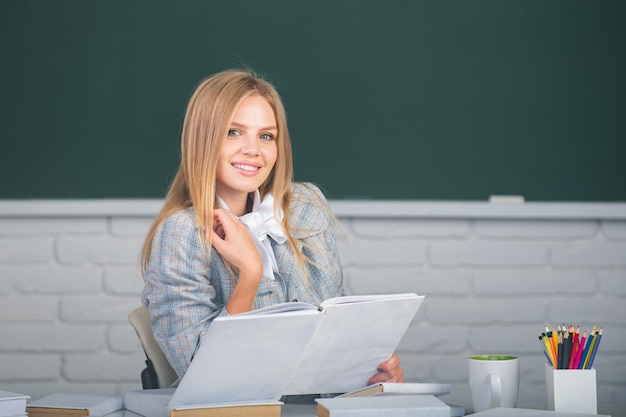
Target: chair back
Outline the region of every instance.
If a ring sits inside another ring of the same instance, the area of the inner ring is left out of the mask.
[[[176,373],[169,363],[163,352],[154,337],[150,321],[148,309],[143,305],[131,311],[128,317],[131,326],[135,329],[147,358],[146,362],[148,366],[142,373],[142,384],[144,389],[155,388],[166,388],[171,386],[178,378]],[[154,387],[154,383],[146,382],[146,374],[150,371],[152,365],[159,385]]]

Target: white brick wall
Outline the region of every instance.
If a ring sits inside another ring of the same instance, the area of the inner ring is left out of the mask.
[[[452,383],[453,393],[444,399],[472,408],[467,383],[467,357],[472,354],[495,352],[515,354],[521,357],[520,405],[541,406],[546,404],[543,357],[537,336],[544,324],[575,323],[589,329],[593,324],[604,326],[606,332],[596,361],[599,403],[626,405],[626,209],[624,205],[527,204],[515,206],[466,203],[332,203],[333,209],[342,223],[345,237],[339,244],[349,293],[384,293],[412,291],[428,295],[398,350],[408,380]],[[21,392],[37,397],[56,391],[77,391],[117,393],[140,388],[139,374],[144,365],[144,357],[135,333],[127,322],[127,313],[137,305],[143,283],[137,267],[142,239],[160,203],[124,201],[52,202],[12,202],[0,202],[0,389]]]

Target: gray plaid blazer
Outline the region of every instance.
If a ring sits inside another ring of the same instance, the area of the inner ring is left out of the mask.
[[[236,285],[236,277],[231,277],[221,256],[214,249],[209,257],[202,247],[193,207],[175,213],[164,221],[154,237],[151,254],[146,272],[142,301],[149,309],[154,336],[172,366],[180,377],[184,374],[192,359],[200,338],[215,317],[227,314],[225,307]],[[292,187],[293,195],[290,205],[290,223],[294,236],[302,242],[300,249],[314,264],[307,264],[309,278],[297,267],[294,253],[287,243],[278,244],[270,238],[277,262],[279,271],[273,280],[264,277],[259,284],[255,300],[255,308],[296,300],[317,305],[329,298],[344,295],[342,271],[335,236],[335,221],[328,208],[327,201],[319,189],[311,184],[294,183]]]

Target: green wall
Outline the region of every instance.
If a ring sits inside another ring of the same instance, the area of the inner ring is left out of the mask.
[[[318,183],[331,198],[484,200],[494,194],[519,194],[532,201],[626,201],[626,23],[626,1],[534,0],[446,1],[355,0],[313,1],[279,0],[88,1],[0,1],[0,119],[0,198],[150,198],[163,196],[177,168],[180,127],[186,102],[196,84],[209,74],[247,62],[277,85],[287,108],[294,149],[296,179]]]

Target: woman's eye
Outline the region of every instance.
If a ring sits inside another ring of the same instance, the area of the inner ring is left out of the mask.
[[[270,140],[274,139],[274,137],[273,135],[268,133],[265,133],[260,135],[260,138],[266,140]]]
[[[240,133],[240,131],[236,129],[229,129],[228,132],[228,136],[238,136]]]

